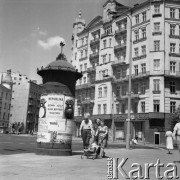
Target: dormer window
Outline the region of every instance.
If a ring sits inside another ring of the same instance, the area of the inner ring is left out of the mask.
[[[104,29],[105,33],[106,35],[107,33],[107,35],[112,33],[112,26],[108,26]]]

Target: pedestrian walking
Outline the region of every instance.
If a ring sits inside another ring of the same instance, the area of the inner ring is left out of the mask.
[[[83,142],[83,146],[85,150],[86,149],[89,147],[89,142],[93,132],[92,122],[88,117],[88,115],[85,115],[84,118],[85,119],[81,122],[80,129]]]
[[[166,149],[168,150],[168,154],[171,154],[170,150],[174,149],[173,148],[173,133],[169,130],[165,132],[167,133],[165,134],[166,138]]]
[[[100,158],[102,158],[104,154],[104,149],[107,143],[108,128],[106,125],[105,127],[104,120],[101,120],[101,123],[98,129],[98,142],[101,147]]]
[[[173,138],[176,142],[178,147],[179,153],[180,156],[180,122],[178,123],[176,123],[175,127],[174,125]]]

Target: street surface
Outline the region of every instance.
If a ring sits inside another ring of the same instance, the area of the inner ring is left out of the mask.
[[[0,180],[34,180],[32,179],[41,180],[107,180],[107,158],[99,159],[94,160],[85,158],[81,159],[82,147],[82,143],[81,139],[74,138],[72,148],[73,152],[73,156],[50,156],[36,155],[36,136],[24,135],[9,135],[2,134],[0,137]],[[168,155],[166,150],[163,147],[159,148],[153,148],[152,145],[138,145],[131,146],[131,150],[125,150],[125,143],[109,143],[108,147],[105,151],[107,157],[119,158],[120,163],[122,158],[128,158],[127,163],[123,167],[127,173],[132,169],[131,167],[132,163],[139,163],[142,167],[143,173],[144,175],[144,163],[156,163],[159,158],[161,163],[164,163],[165,167],[161,169],[161,175],[163,175],[163,172],[168,169],[166,167],[167,163],[172,163],[176,160],[175,164],[177,167],[177,173],[180,177],[180,158],[178,154],[177,150],[172,151],[172,155]],[[150,168],[150,179],[155,180],[155,172],[154,168]],[[125,180],[119,172],[119,179]]]

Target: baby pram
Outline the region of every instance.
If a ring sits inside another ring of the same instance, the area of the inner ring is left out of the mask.
[[[92,143],[92,145],[90,146],[93,146],[87,149],[84,149],[82,156],[81,154],[81,159],[83,159],[83,156],[87,157],[87,159],[92,158],[90,159],[94,159],[93,160],[98,158],[100,153],[101,147],[100,149],[100,145],[99,147],[96,143]]]

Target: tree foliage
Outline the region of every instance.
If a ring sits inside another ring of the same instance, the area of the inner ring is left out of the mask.
[[[175,112],[175,113],[170,114],[169,121],[168,122],[171,130],[172,132],[176,123],[180,122],[180,107],[178,107]]]

